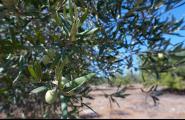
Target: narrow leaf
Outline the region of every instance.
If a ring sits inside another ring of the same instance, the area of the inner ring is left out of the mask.
[[[89,13],[87,8],[85,8],[85,11],[80,20],[80,26],[82,26],[84,22],[87,18],[88,14]]]
[[[28,70],[32,77],[36,80],[38,80],[37,77],[37,76],[33,68],[34,67],[30,65],[29,67],[28,65]]]
[[[82,86],[85,82],[89,81],[89,80],[97,74],[94,73],[90,73],[90,74],[77,78],[76,79],[65,84],[64,88],[69,89],[67,90],[71,90],[68,92],[71,92]]]
[[[29,93],[33,94],[36,94],[44,91],[48,89],[46,88],[48,87],[42,86],[40,87],[39,87],[35,89],[34,89]]]

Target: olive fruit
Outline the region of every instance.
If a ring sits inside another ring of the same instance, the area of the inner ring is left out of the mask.
[[[51,61],[51,60],[48,55],[44,55],[42,59],[43,64],[46,65],[50,63]]]
[[[45,101],[49,104],[51,104],[55,102],[57,97],[57,93],[56,90],[48,90],[45,95]]]
[[[164,54],[162,53],[158,53],[158,57],[159,59],[163,59],[164,58]]]
[[[61,78],[61,82],[62,83],[58,84],[58,82],[59,81],[55,80],[51,82],[56,85],[63,85],[68,82],[67,78],[66,78],[62,76]]]

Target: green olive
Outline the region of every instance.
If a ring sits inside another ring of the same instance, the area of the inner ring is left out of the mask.
[[[164,58],[164,54],[162,53],[158,53],[158,57],[159,59],[163,59]]]
[[[57,97],[57,94],[55,90],[48,90],[45,95],[45,101],[49,104],[51,104],[55,102]]]
[[[45,65],[46,65],[51,62],[51,60],[48,55],[44,55],[42,61],[44,64]]]

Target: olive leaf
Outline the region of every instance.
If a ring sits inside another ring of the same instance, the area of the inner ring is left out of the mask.
[[[85,83],[90,80],[90,79],[96,75],[95,73],[90,73],[90,74],[77,78],[72,81],[69,82],[64,85],[64,89],[70,90],[69,91],[69,93],[75,90],[80,87]]]
[[[39,78],[37,76],[32,65],[30,65],[29,67],[28,65],[28,70],[32,77],[36,80]]]
[[[69,13],[72,20],[73,18],[73,14],[74,16],[73,9],[72,0],[69,0]]]
[[[61,58],[57,65],[55,69],[55,78],[57,82],[58,80],[57,84],[57,86],[59,82],[60,83],[59,86],[62,90],[63,88],[64,85],[63,84],[64,81],[63,80],[65,79],[66,82],[66,79],[61,76],[63,75],[62,74],[64,66],[68,64],[69,60],[68,56],[65,56],[62,60]]]
[[[34,89],[29,93],[31,94],[35,94],[46,91],[47,89],[47,87],[45,86],[41,86],[39,87]]]
[[[67,104],[68,102],[68,98],[62,95],[60,96],[61,104],[61,108],[62,114],[61,119],[67,119],[68,115],[68,110],[67,107],[68,109],[68,104]]]
[[[87,18],[88,17],[88,13],[89,13],[87,8],[86,7],[84,13],[80,19],[80,25],[78,26],[82,26],[84,22]]]
[[[78,32],[78,30],[79,20],[74,20],[73,25],[72,23],[72,27],[70,33],[70,40],[72,41],[76,41],[76,36]]]
[[[94,28],[92,29],[86,30],[77,34],[78,36],[82,36],[89,35],[93,34],[98,31],[98,28]]]

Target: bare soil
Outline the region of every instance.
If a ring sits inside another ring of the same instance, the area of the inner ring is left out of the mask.
[[[159,91],[162,91],[163,94],[157,97],[161,100],[159,102],[155,107],[153,101],[150,97],[146,97],[146,93],[141,92],[140,88],[144,88],[142,87],[144,86],[137,84],[131,86],[126,89],[125,93],[130,95],[123,99],[119,98],[116,98],[116,100],[119,104],[119,107],[116,103],[110,104],[109,99],[105,98],[104,93],[109,94],[116,92],[117,88],[115,87],[110,87],[107,85],[96,86],[92,86],[93,90],[90,94],[94,97],[94,100],[85,99],[84,102],[89,103],[88,105],[96,112],[94,112],[86,107],[83,107],[81,112],[80,113],[80,118],[82,118],[87,119],[85,118],[94,119],[185,119],[185,91],[173,91],[162,88],[158,88]],[[42,118],[40,109],[34,104],[27,104],[33,107],[26,106],[26,108],[29,108],[28,110],[26,109],[27,113],[25,113],[27,119],[28,118]],[[25,110],[20,107],[16,107],[9,111],[14,116],[11,118],[24,118],[24,115],[20,114]],[[53,108],[51,108],[45,104],[41,105],[41,107],[46,105],[45,109],[50,110],[53,116],[49,116],[49,118],[58,118],[60,117],[55,114],[51,111],[56,110],[57,106]],[[0,119],[2,119],[7,118],[6,114],[0,111]],[[32,107],[35,109],[31,109]],[[34,113],[36,112],[37,114]]]
[[[98,113],[95,113],[91,110],[87,108],[84,107],[80,114],[82,119],[83,118],[92,118],[96,119],[100,118],[111,119],[135,119],[133,118],[142,119],[185,119],[185,95],[180,95],[166,92],[158,97],[160,100],[159,102],[155,107],[153,101],[150,97],[146,98],[146,94],[142,92],[141,92],[140,88],[143,86],[139,85],[135,85],[131,88],[126,91],[126,93],[130,94],[130,95],[123,99],[119,98],[116,98],[117,102],[119,103],[120,107],[118,107],[118,105],[114,103],[113,102],[112,107],[110,107],[110,103],[108,99],[105,98],[103,92],[107,93],[111,93],[115,92],[117,88],[113,87],[109,88],[105,85],[103,86],[97,86],[93,88],[95,89],[91,92],[92,96],[96,99],[92,100],[84,100],[87,102],[91,103],[90,106],[93,110],[97,112]]]

